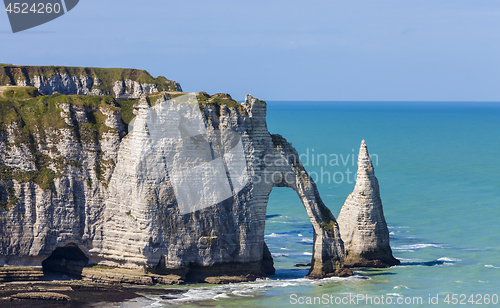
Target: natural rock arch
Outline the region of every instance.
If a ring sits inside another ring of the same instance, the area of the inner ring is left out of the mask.
[[[348,276],[352,275],[352,271],[343,267],[344,251],[344,246],[340,234],[339,228],[334,216],[322,201],[315,183],[305,170],[299,159],[297,151],[281,135],[271,135],[274,146],[276,150],[274,162],[270,165],[274,165],[280,168],[270,170],[274,182],[272,187],[287,187],[292,189],[296,192],[306,211],[313,227],[313,249],[312,254],[311,267],[307,277],[312,278],[323,278],[329,276]]]

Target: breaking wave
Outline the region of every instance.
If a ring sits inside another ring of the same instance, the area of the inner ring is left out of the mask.
[[[313,280],[304,278],[284,279],[259,279],[255,282],[243,283],[236,283],[232,284],[202,287],[192,286],[184,293],[169,297],[167,300],[158,295],[147,295],[141,302],[146,305],[142,307],[177,306],[185,305],[191,302],[196,302],[208,300],[213,300],[217,301],[226,299],[242,297],[254,297],[259,296],[262,292],[271,288],[278,288],[294,286],[322,285],[329,282],[348,281],[353,281],[361,279],[366,279],[366,277],[354,276],[346,278],[333,277],[317,280]],[[137,305],[137,299],[133,302]],[[122,306],[127,308],[127,305]]]
[[[441,248],[448,248],[444,245],[436,244],[407,244],[409,245],[404,245],[393,247],[394,250],[409,250],[426,248],[430,247]]]

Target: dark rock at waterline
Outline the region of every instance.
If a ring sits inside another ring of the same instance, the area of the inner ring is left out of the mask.
[[[295,264],[294,267],[309,267],[313,264],[310,263],[306,264],[298,263],[299,264]]]

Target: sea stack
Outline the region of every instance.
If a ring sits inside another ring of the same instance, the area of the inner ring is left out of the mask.
[[[373,165],[364,140],[361,144],[359,152],[357,177],[354,190],[347,198],[341,210],[337,220],[340,229],[341,237],[344,242],[345,252],[344,264],[348,267],[388,267],[399,264],[401,262],[393,257],[389,242],[389,233],[384,216],[380,194],[378,181],[375,175]]]

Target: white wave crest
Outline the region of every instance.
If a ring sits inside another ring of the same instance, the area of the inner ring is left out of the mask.
[[[265,279],[259,279],[255,282],[230,284],[217,286],[203,287],[192,287],[175,299],[169,299],[168,302],[172,304],[177,304],[200,301],[207,300],[217,300],[234,297],[253,297],[263,290],[276,287],[284,287],[315,284],[319,281],[302,278],[296,279],[277,280]],[[342,280],[347,278],[338,278]]]
[[[445,246],[444,245],[434,244],[407,244],[409,245],[404,245],[395,247],[392,249],[398,250],[417,249],[425,248],[430,247],[441,248],[445,248]]]
[[[463,260],[453,258],[443,257],[436,260],[439,260],[437,261],[453,262],[459,262]]]
[[[280,257],[286,257],[290,256],[288,254],[280,253],[271,253],[271,254],[273,258]]]
[[[287,234],[280,234],[273,233],[263,236],[265,237],[269,237],[273,238],[280,237],[286,237],[291,235]]]

